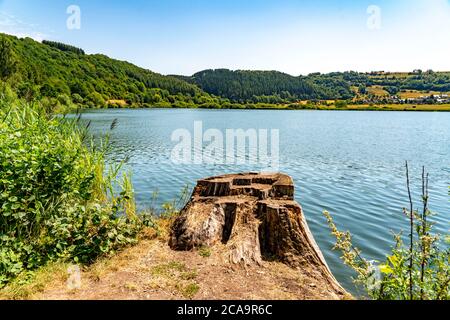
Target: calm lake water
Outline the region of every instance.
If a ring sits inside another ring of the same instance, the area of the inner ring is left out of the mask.
[[[368,259],[383,259],[392,244],[392,233],[408,229],[407,219],[402,215],[402,208],[408,205],[405,176],[405,160],[410,161],[415,205],[419,208],[421,166],[425,165],[430,174],[430,208],[440,214],[434,218],[437,232],[448,233],[450,217],[450,199],[448,187],[450,183],[450,113],[300,111],[230,110],[183,110],[139,109],[135,110],[97,110],[84,112],[83,119],[92,121],[91,128],[94,135],[101,136],[108,132],[111,122],[117,118],[118,126],[111,134],[112,149],[108,159],[118,161],[128,158],[127,166],[132,169],[134,185],[138,204],[141,208],[151,206],[153,192],[159,191],[159,203],[171,200],[177,197],[185,185],[193,187],[197,179],[227,173],[260,170],[259,166],[239,165],[177,165],[170,161],[171,152],[176,143],[171,141],[171,134],[176,129],[185,128],[193,132],[194,121],[203,121],[204,129],[215,128],[222,130],[231,129],[280,129],[280,170],[292,176],[296,187],[296,199],[302,206],[313,234],[335,276],[349,291],[356,293],[351,278],[352,274],[342,263],[337,252],[332,251],[333,239],[322,213],[325,209],[332,213],[339,228],[352,232],[355,243]]]

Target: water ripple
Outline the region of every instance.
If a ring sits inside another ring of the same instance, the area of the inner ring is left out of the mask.
[[[101,136],[108,132],[111,122],[117,118],[119,126],[111,133],[112,151],[108,159],[119,161],[129,157],[127,166],[133,170],[133,180],[139,207],[144,208],[150,205],[153,191],[159,190],[159,203],[175,199],[186,185],[194,186],[196,180],[208,176],[239,171],[257,171],[260,167],[247,165],[240,166],[226,165],[175,165],[170,160],[170,152],[174,145],[170,139],[174,129],[183,128],[193,131],[193,121],[203,121],[204,128],[233,129],[263,128],[280,130],[280,152],[281,170],[294,178],[296,186],[296,199],[301,203],[311,229],[331,268],[338,279],[345,287],[354,292],[354,288],[350,278],[352,274],[342,263],[337,252],[332,251],[333,241],[322,212],[326,209],[332,213],[339,228],[352,231],[355,243],[369,259],[382,259],[389,250],[392,243],[392,233],[407,228],[407,222],[402,214],[402,207],[408,203],[405,187],[404,166],[405,159],[410,161],[414,196],[419,205],[421,165],[425,165],[430,174],[430,207],[440,214],[433,218],[438,232],[449,233],[450,204],[448,190],[450,183],[450,113],[358,112],[295,111],[179,110],[124,110],[90,111],[82,115],[84,119],[92,121],[91,129],[95,136]]]

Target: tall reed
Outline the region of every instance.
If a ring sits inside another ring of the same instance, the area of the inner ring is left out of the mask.
[[[112,253],[127,244],[134,243],[142,224],[136,216],[131,181],[127,175],[123,177],[118,189],[113,187],[117,174],[105,173],[105,145],[94,144],[89,135],[87,125],[83,125],[79,117],[72,118],[48,113],[39,102],[27,103],[18,100],[4,99],[0,98],[0,286],[24,271],[32,270],[50,261],[61,260],[70,260],[82,263],[88,263],[100,255]],[[124,211],[127,215],[121,215]]]

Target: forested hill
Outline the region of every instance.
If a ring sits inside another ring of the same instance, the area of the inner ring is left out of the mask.
[[[229,99],[235,102],[253,102],[276,103],[284,101],[289,101],[323,99],[349,99],[355,95],[351,90],[350,83],[344,79],[344,74],[337,74],[330,76],[322,75],[303,77],[296,77],[283,73],[275,71],[247,71],[243,70],[233,71],[226,69],[218,69],[216,70],[206,70],[195,74],[191,77],[185,77],[179,78],[196,84],[206,92]]]
[[[166,76],[136,66],[128,62],[115,60],[99,54],[93,55],[85,54],[84,50],[70,45],[51,41],[37,42],[29,38],[22,39],[0,33],[0,89],[10,87],[20,97],[28,100],[39,99],[51,108],[63,105],[76,105],[84,107],[189,107],[212,108],[258,108],[273,107],[277,104],[300,107],[305,103],[319,104],[326,100],[331,100],[342,105],[348,103],[376,104],[391,103],[405,103],[414,99],[413,103],[418,103],[420,99],[428,103],[440,103],[450,100],[450,73],[417,70],[407,73],[374,72],[370,73],[346,72],[338,72],[325,74],[315,73],[305,76],[295,76],[275,71],[254,71],[219,69],[202,71],[190,76]]]
[[[103,55],[86,55],[82,49],[60,43],[47,41],[40,43],[28,38],[21,39],[0,33],[0,80],[8,83],[19,96],[30,100],[35,98],[48,100],[52,103],[64,103],[70,100],[78,104],[94,107],[99,107],[111,104],[143,106],[172,106],[185,107],[196,106],[207,103],[218,103],[219,99],[215,98],[204,92],[197,86],[176,78],[162,75],[136,66],[127,62],[115,60]]]
[[[179,79],[195,84],[208,93],[227,98],[234,102],[245,103],[282,103],[295,102],[299,100],[334,100],[367,101],[377,103],[387,97],[397,95],[401,98],[408,98],[444,94],[450,94],[450,72],[440,72],[416,70],[405,73],[380,71],[367,73],[360,73],[352,71],[346,72],[335,72],[326,74],[314,73],[307,76],[293,76],[275,71],[233,71],[226,69],[217,69],[215,70],[207,70],[199,72],[190,77],[180,76]]]

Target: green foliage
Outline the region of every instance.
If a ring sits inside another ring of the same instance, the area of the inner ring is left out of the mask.
[[[394,94],[400,90],[408,90],[431,91],[446,92],[450,91],[450,74],[446,72],[435,72],[431,71],[423,72],[416,71],[402,77],[394,74],[377,75],[371,76],[369,81],[374,85],[378,85],[386,87],[387,91]]]
[[[251,108],[276,108],[280,105],[296,103],[300,100],[308,100],[311,104],[307,108],[321,100],[337,100],[350,101],[359,94],[366,95],[369,87],[377,85],[393,95],[402,90],[430,90],[442,92],[450,91],[450,74],[429,71],[404,74],[337,72],[326,74],[314,73],[307,76],[295,76],[275,71],[250,71],[242,70],[234,71],[223,69],[201,71],[190,77],[182,76],[165,76],[136,66],[124,61],[115,60],[99,54],[91,55],[84,54],[82,49],[56,42],[46,41],[39,43],[29,38],[20,39],[0,33],[0,79],[9,83],[15,93],[29,101],[36,99],[49,99],[48,105],[56,106],[59,95],[66,95],[76,104],[83,107],[127,107],[194,108],[198,107],[207,109],[230,108],[236,109]]]
[[[56,48],[62,51],[72,52],[78,54],[84,55],[86,53],[80,48],[78,48],[74,46],[68,45],[63,43],[45,40],[42,43],[49,46]]]
[[[400,90],[421,90],[450,91],[450,73],[414,72],[405,77],[380,73],[366,74],[354,72],[338,72],[326,74],[314,73],[307,76],[294,76],[274,71],[234,71],[223,69],[202,71],[190,77],[182,76],[166,76],[143,69],[126,62],[111,59],[103,55],[85,55],[82,49],[56,42],[45,41],[41,44],[29,38],[21,39],[0,33],[0,79],[7,80],[19,97],[31,101],[35,99],[50,99],[48,104],[54,107],[57,102],[50,100],[65,95],[71,98],[72,102],[84,107],[158,107],[193,108],[197,107],[209,109],[226,108],[277,108],[277,105],[295,103],[301,100],[308,100],[313,103],[322,100],[350,100],[357,95],[351,87],[359,88],[359,94],[366,94],[369,86],[380,85],[391,94],[395,94]]]
[[[325,99],[347,99],[353,96],[350,87],[349,82],[345,80],[343,74],[325,75],[316,74],[306,77],[296,77],[283,73],[275,71],[233,71],[226,69],[219,69],[215,70],[207,70],[194,74],[190,80],[185,77],[179,78],[195,83],[201,88],[208,93],[228,99],[234,102],[245,103],[263,103],[274,104],[290,102],[294,102],[300,100]]]
[[[0,38],[0,80],[5,81],[13,74],[17,71],[17,59],[10,40],[6,38]]]
[[[199,72],[190,77],[179,76],[178,78],[197,85],[208,93],[227,99],[235,103],[262,103],[275,104],[296,102],[300,100],[349,100],[355,97],[352,87],[358,88],[359,94],[367,94],[367,88],[376,85],[380,86],[390,94],[395,95],[401,90],[413,90],[445,92],[450,91],[450,74],[442,72],[415,72],[404,75],[377,73],[369,74],[354,72],[335,72],[326,74],[316,73],[297,77],[275,71],[246,71],[242,70],[234,71],[226,69],[218,69],[216,70],[207,70]]]
[[[200,286],[196,283],[191,283],[183,287],[180,285],[179,284],[178,288],[184,297],[188,299],[192,299],[198,292],[200,290]]]
[[[96,92],[92,92],[94,93],[90,93],[86,98],[89,102],[91,102],[93,107],[102,107],[105,105],[105,101],[102,95]]]
[[[211,248],[210,248],[206,246],[203,246],[198,249],[199,256],[200,255],[202,257],[206,258],[210,257],[212,253],[211,252]]]
[[[103,107],[108,100],[126,100],[129,106],[154,106],[159,103],[169,106],[180,103],[185,107],[193,107],[199,98],[207,102],[219,102],[218,98],[212,97],[200,89],[195,85],[179,79],[155,73],[135,66],[127,62],[111,59],[103,55],[86,55],[79,48],[55,42],[45,41],[41,44],[29,38],[21,39],[0,33],[0,77],[11,77],[14,73],[16,78],[11,83],[15,92],[20,93],[20,97],[31,96],[38,99],[47,98],[57,98],[62,94],[69,96],[74,102],[90,107]],[[29,94],[32,87],[34,94]]]
[[[347,106],[347,102],[342,100],[337,100],[335,104],[336,108],[346,108]]]
[[[362,256],[361,251],[352,245],[352,235],[348,232],[343,232],[338,230],[329,212],[324,212],[332,232],[336,239],[336,244],[334,248],[342,252],[342,258],[345,264],[352,268],[357,274],[355,282],[364,286],[369,296],[374,299],[385,300],[450,300],[450,249],[447,243],[442,243],[440,236],[432,233],[432,225],[428,219],[432,214],[428,208],[428,180],[423,172],[423,192],[422,196],[423,210],[420,214],[417,210],[403,210],[411,224],[411,232],[408,236],[409,243],[405,244],[401,233],[394,236],[394,246],[384,262],[378,264],[374,261],[369,261]]]
[[[162,205],[162,209],[160,213],[159,211],[159,216],[164,219],[170,219],[179,215],[182,208],[187,202],[189,198],[190,194],[189,193],[189,186],[185,186],[182,190],[179,196],[172,201],[171,202],[167,202]],[[153,196],[153,201],[156,201],[158,195],[156,192]]]
[[[48,115],[40,103],[24,103],[17,101],[11,102],[0,98],[0,287],[20,274],[35,269],[52,261],[72,261],[76,263],[89,263],[99,256],[113,253],[123,247],[136,242],[136,238],[142,226],[141,221],[135,217],[133,194],[129,179],[124,177],[120,195],[111,194],[108,198],[105,190],[114,190],[110,186],[115,176],[103,177],[104,159],[104,151],[89,146],[86,129],[76,120],[71,120],[64,117]],[[69,97],[60,97],[63,101]]]

